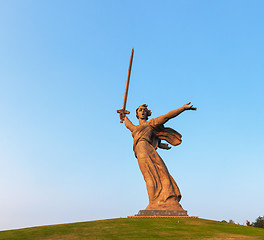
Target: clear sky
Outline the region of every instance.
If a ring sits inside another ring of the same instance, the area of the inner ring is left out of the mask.
[[[148,199],[144,181],[133,153],[131,134],[120,121],[116,109],[121,109],[131,49],[135,50],[127,108],[132,113],[128,116],[136,125],[135,109],[141,104],[146,103],[152,111],[152,118],[177,108],[190,101],[199,108],[195,111],[185,112],[165,125],[175,129],[183,135],[183,143],[169,150],[158,150],[180,188],[183,196],[181,203],[190,215],[217,220],[230,219],[242,223],[264,215],[264,193],[263,172],[264,166],[263,141],[264,37],[264,1],[223,0],[219,1],[202,0],[174,1],[100,1],[65,1],[1,0],[0,5],[0,191],[0,230],[40,225],[132,216],[148,205]]]

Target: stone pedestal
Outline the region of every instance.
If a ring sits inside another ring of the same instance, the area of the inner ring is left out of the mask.
[[[137,216],[143,216],[141,217],[146,216],[146,217],[149,216],[188,216],[186,210],[181,211],[173,210],[140,210],[138,214],[134,215]]]

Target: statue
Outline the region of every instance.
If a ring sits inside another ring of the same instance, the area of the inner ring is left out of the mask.
[[[164,140],[174,146],[181,144],[181,134],[170,128],[164,127],[164,124],[169,120],[177,116],[186,110],[196,110],[190,102],[179,108],[171,111],[166,114],[148,121],[148,117],[152,114],[145,103],[136,109],[136,115],[139,120],[139,125],[134,125],[126,115],[130,113],[125,109],[131,69],[134,49],[132,49],[127,82],[123,106],[123,109],[117,111],[120,115],[121,122],[125,121],[125,126],[132,132],[132,136],[134,140],[134,144],[133,149],[146,184],[149,199],[149,203],[145,210],[158,211],[160,216],[160,211],[169,211],[178,212],[182,213],[177,215],[187,215],[187,211],[183,210],[179,202],[181,199],[180,191],[175,181],[170,174],[165,164],[155,149],[159,148],[169,150],[171,147],[166,143],[162,143],[161,140]]]

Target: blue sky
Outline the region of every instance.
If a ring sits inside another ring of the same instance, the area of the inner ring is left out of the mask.
[[[0,230],[40,225],[121,217],[135,214],[148,205],[148,199],[145,184],[132,149],[132,138],[129,131],[120,123],[116,109],[121,109],[131,48],[135,50],[127,108],[132,113],[128,116],[136,124],[135,109],[141,104],[146,103],[152,111],[152,117],[157,117],[190,101],[198,107],[197,111],[185,112],[165,125],[175,129],[183,135],[183,143],[169,151],[158,150],[180,188],[183,196],[181,203],[190,215],[216,220],[231,219],[241,223],[264,214],[263,163],[263,128],[264,30],[263,1],[204,1],[56,1],[10,1],[0,1],[0,183]]]

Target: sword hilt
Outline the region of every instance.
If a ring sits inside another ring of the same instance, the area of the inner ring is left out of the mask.
[[[122,109],[118,110],[117,109],[117,113],[121,114],[120,115],[120,123],[123,123],[124,118],[126,114],[130,114],[130,112],[126,110]]]

